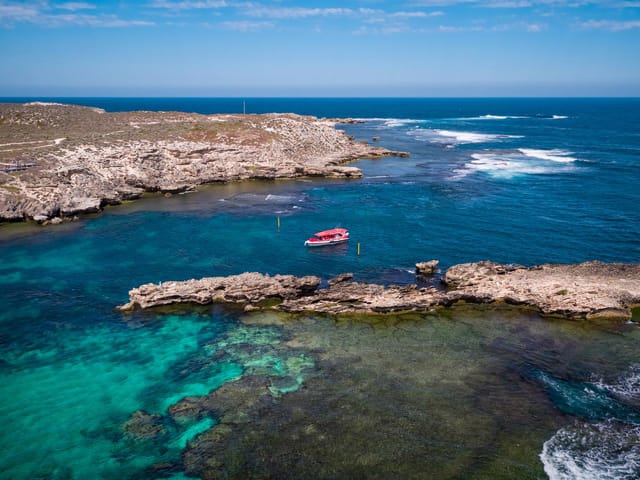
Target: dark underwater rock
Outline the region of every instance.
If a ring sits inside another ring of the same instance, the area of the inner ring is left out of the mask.
[[[166,430],[163,424],[163,416],[156,414],[150,414],[144,411],[140,410],[133,413],[123,427],[124,430],[129,437],[138,440],[147,440],[155,438],[166,433]]]

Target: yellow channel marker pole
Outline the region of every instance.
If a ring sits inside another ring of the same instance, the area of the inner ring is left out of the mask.
[[[277,219],[277,228],[279,232],[280,230],[280,217],[278,214]]]
[[[357,248],[357,256],[360,256],[360,244],[358,241]]]

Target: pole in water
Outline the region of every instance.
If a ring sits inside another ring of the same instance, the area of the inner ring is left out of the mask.
[[[360,256],[360,244],[358,241],[357,246],[357,256]]]
[[[277,219],[277,228],[279,232],[280,230],[280,217],[278,214]]]
[[[243,114],[246,114],[246,103],[247,102],[243,101]]]

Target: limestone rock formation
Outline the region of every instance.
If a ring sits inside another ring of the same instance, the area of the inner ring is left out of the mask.
[[[448,289],[422,288],[415,285],[390,286],[353,282],[351,274],[344,274],[329,280],[327,288],[319,288],[321,280],[315,276],[298,277],[287,275],[268,276],[257,273],[247,273],[232,276],[144,285],[129,292],[130,302],[118,308],[125,310],[177,303],[194,303],[229,302],[244,305],[246,309],[269,308],[290,312],[314,312],[332,314],[428,311],[437,306],[449,306],[461,301],[472,303],[489,303],[498,302],[527,305],[537,308],[543,313],[590,319],[601,317],[630,319],[633,306],[640,306],[640,264],[609,264],[598,262],[589,262],[573,265],[558,265],[548,264],[527,268],[522,266],[504,265],[491,262],[478,262],[453,266],[444,274],[443,282]],[[261,305],[267,299],[277,299],[279,303],[268,307]]]
[[[474,302],[493,302],[498,301],[535,306],[543,313],[578,317],[595,318],[599,316],[610,317],[631,318],[630,306],[640,305],[640,264],[605,263],[593,261],[572,265],[545,264],[528,268],[515,265],[503,265],[490,262],[481,262],[456,265],[447,270],[443,280],[447,286],[454,289],[447,294],[453,300],[464,300]]]
[[[314,295],[302,298],[296,298],[288,299],[276,307],[280,310],[291,312],[301,312],[310,311],[335,315],[345,313],[383,313],[417,311],[427,311],[438,305],[443,304],[446,300],[442,293],[434,288],[419,288],[414,285],[400,286],[385,286],[374,284],[344,281],[331,285],[327,288],[317,290]]]
[[[250,305],[256,305],[268,299],[280,299],[299,298],[310,294],[320,285],[321,279],[313,276],[297,277],[290,275],[279,275],[271,276],[253,272],[249,272],[227,277],[209,277],[198,280],[176,281],[163,282],[159,284],[146,284],[129,291],[130,303],[119,307],[122,311],[134,308],[147,308],[153,306],[182,303],[209,304],[215,302],[240,303]]]
[[[32,103],[28,104],[0,104],[0,222],[33,219],[42,222],[55,217],[67,218],[80,213],[99,211],[105,206],[140,197],[145,192],[182,192],[207,183],[314,176],[348,178],[361,176],[360,169],[342,165],[357,159],[409,154],[397,152],[355,141],[335,126],[337,121],[290,114],[244,115],[203,115],[174,112],[131,112],[109,113],[99,109],[68,105]]]
[[[437,260],[431,260],[429,261],[416,263],[416,275],[425,277],[433,275],[437,272],[439,261]]]

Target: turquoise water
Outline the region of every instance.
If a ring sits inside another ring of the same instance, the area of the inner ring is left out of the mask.
[[[639,262],[640,102],[636,99],[555,100],[255,99],[247,104],[259,109],[364,118],[365,123],[340,127],[364,141],[378,135],[382,146],[411,152],[411,157],[357,162],[366,175],[362,180],[252,182],[203,188],[197,193],[143,199],[70,224],[31,230],[14,225],[0,225],[0,399],[4,428],[0,434],[0,478],[174,478],[206,474],[190,460],[214,431],[225,432],[228,471],[243,479],[252,472],[294,468],[284,453],[280,464],[265,464],[251,438],[283,450],[300,445],[300,474],[312,472],[327,445],[308,431],[322,431],[325,439],[358,438],[371,450],[378,440],[374,420],[384,418],[389,440],[375,458],[344,448],[327,470],[368,476],[381,471],[400,478],[390,466],[399,458],[405,461],[404,479],[426,471],[426,464],[450,466],[443,478],[541,478],[636,478],[640,471],[637,418],[640,413],[638,331],[634,324],[588,327],[568,322],[547,322],[525,313],[508,314],[505,319],[485,310],[376,323],[338,322],[314,317],[249,320],[234,310],[219,308],[121,314],[113,309],[127,300],[127,290],[144,283],[255,271],[328,277],[352,271],[357,279],[386,283],[411,283],[415,262],[438,257],[442,266],[485,259],[525,264],[592,260]],[[233,100],[87,99],[107,109],[135,108],[213,111],[232,110]],[[170,411],[186,397],[203,398],[213,391],[245,408],[231,413],[211,407],[183,417]],[[337,226],[348,227],[351,243],[328,249],[306,250],[302,244],[314,231]],[[362,470],[349,470],[347,452],[361,458]],[[140,410],[149,415],[143,429],[131,427]],[[342,416],[331,416],[337,398],[346,405]],[[431,405],[430,416],[424,416],[418,405]],[[346,406],[369,405],[357,414]],[[468,425],[453,420],[463,412]],[[280,428],[292,435],[273,438]],[[408,444],[424,447],[417,455]],[[444,399],[457,398],[455,409]]]

